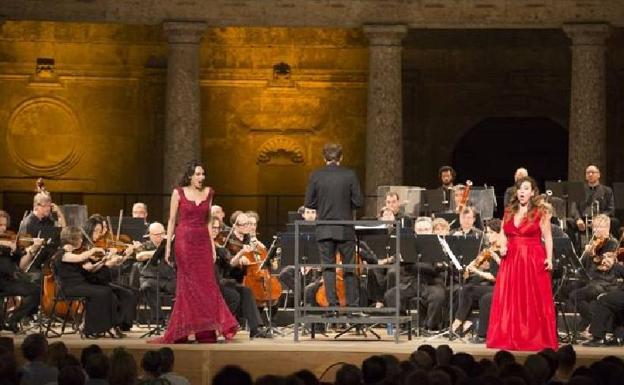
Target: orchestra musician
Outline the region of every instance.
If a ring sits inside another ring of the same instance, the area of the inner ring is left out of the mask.
[[[171,265],[163,262],[164,254],[166,243],[166,231],[163,225],[158,222],[152,222],[148,228],[148,234],[149,240],[143,244],[143,250],[136,253],[136,267],[139,274],[139,288],[150,309],[151,322],[158,323],[162,322],[162,315],[157,306],[158,302],[157,294],[165,294],[174,296],[176,287],[176,275],[175,271]],[[172,260],[175,260],[175,249],[172,247]]]
[[[442,191],[443,197],[443,211],[447,212],[451,212],[451,199],[453,196],[453,192],[454,182],[456,177],[456,173],[454,169],[450,166],[443,166],[438,170],[438,175],[441,185],[437,188]]]
[[[219,222],[222,227],[220,230],[222,231],[224,230],[229,231],[231,228],[226,224],[224,220],[225,216],[225,212],[222,206],[217,205],[213,205],[211,208],[211,218],[215,217],[219,219]]]
[[[53,203],[49,193],[45,192],[38,192],[33,199],[33,211],[20,223],[18,234],[28,234],[37,238],[45,228],[50,228],[57,227],[57,222],[52,218],[52,214],[55,214],[58,220],[58,227],[65,228],[66,222],[64,215],[57,205]],[[38,255],[40,260],[47,261],[54,252],[56,246],[48,247],[41,242],[35,242],[30,251],[20,262],[20,267],[27,272],[32,274],[33,280],[37,280],[40,275],[40,266],[36,266],[32,265],[34,257]],[[30,267],[29,271],[26,270]]]
[[[580,329],[584,329],[591,323],[591,318],[590,303],[597,299],[599,295],[618,289],[618,278],[624,278],[624,267],[617,263],[615,253],[619,244],[618,240],[612,237],[609,232],[610,226],[610,218],[604,214],[600,214],[594,217],[592,224],[593,238],[585,247],[581,262],[582,262],[589,276],[589,280],[585,282],[583,286],[570,291],[568,298],[568,308],[578,311],[581,317]]]
[[[343,159],[342,147],[337,144],[330,143],[324,145],[322,153],[326,166],[317,170],[311,174],[305,194],[305,207],[316,209],[318,220],[352,220],[354,216],[354,210],[364,205],[364,200],[357,177],[354,171],[340,166]],[[355,231],[353,226],[345,225],[316,225],[316,238],[322,262],[326,264],[336,264],[336,251],[339,251],[343,264],[353,264],[354,260],[355,238]],[[336,268],[324,268],[322,274],[330,307],[339,307],[336,291]],[[352,268],[344,268],[344,281],[346,290],[347,306],[354,307],[358,305],[355,273]],[[327,311],[324,316],[333,317],[338,315],[336,311]]]
[[[529,175],[527,169],[522,167],[520,167],[515,171],[514,176],[514,185],[510,186],[505,190],[504,197],[504,207],[507,207],[509,203],[515,194],[515,183],[520,179]]]
[[[475,260],[471,261],[465,269],[463,286],[459,288],[458,304],[451,330],[462,336],[473,328],[473,323],[468,318],[475,304],[479,303],[482,297],[493,292],[493,287],[500,260],[498,240],[502,222],[498,219],[493,219],[488,222],[485,234],[487,236],[489,247],[483,249]]]
[[[580,234],[586,231],[588,225],[587,220],[590,220],[594,215],[603,214],[611,217],[611,233],[614,233],[619,227],[619,221],[614,216],[615,212],[614,195],[611,188],[600,183],[601,174],[597,166],[593,165],[589,165],[585,171],[584,199],[577,201],[572,201],[570,207],[570,217],[567,221],[568,225],[567,227],[570,238],[574,241],[577,246],[580,246]]]
[[[444,317],[446,298],[446,290],[443,280],[434,266],[430,263],[419,262],[414,264],[401,267],[400,284],[400,290],[401,310],[404,311],[411,300],[417,296],[419,292],[422,299],[419,304],[422,308],[421,310],[426,314],[424,324],[426,329],[432,332],[440,329]],[[387,290],[384,296],[384,304],[389,307],[396,307],[396,294],[394,289],[396,280],[394,272],[390,271],[388,274],[388,283]],[[419,235],[423,234],[433,234],[432,222],[430,217],[420,217],[415,220],[414,228],[415,234]],[[418,285],[418,271],[420,271],[420,288]]]
[[[466,206],[459,215],[459,228],[451,234],[454,236],[458,236],[469,237],[467,236],[482,237],[484,232],[474,226],[477,214],[476,213],[476,209],[472,206]]]
[[[133,204],[132,211],[132,217],[135,218],[139,218],[143,219],[147,227],[148,224],[147,218],[148,216],[148,209],[146,204],[142,202],[137,202]]]
[[[401,227],[412,227],[412,220],[404,211],[404,205],[401,204],[400,198],[398,193],[394,191],[388,191],[385,196],[385,205],[384,207],[391,210],[394,216],[395,220],[401,220]]]
[[[438,235],[445,236],[450,234],[450,226],[447,220],[443,218],[435,218],[432,222],[433,234]]]
[[[137,297],[132,289],[115,282],[113,272],[128,259],[134,256],[136,246],[132,244],[125,245],[122,251],[119,243],[106,238],[104,221],[102,216],[96,214],[91,216],[83,226],[84,234],[89,237],[82,242],[86,245],[97,245],[108,250],[103,263],[89,271],[87,268],[86,278],[90,283],[109,286],[112,290],[117,300],[115,302],[117,306],[114,310],[115,332],[118,337],[124,337],[123,331],[129,331],[136,317]],[[122,254],[118,254],[121,250]]]
[[[236,211],[232,217],[233,228],[231,232],[218,231],[221,227],[218,217],[211,218],[210,223],[211,234],[215,240],[216,250],[216,262],[215,262],[217,278],[224,297],[230,306],[230,310],[239,318],[246,320],[250,338],[264,338],[269,336],[262,328],[263,323],[254,294],[250,288],[242,284],[245,273],[245,269],[251,262],[245,254],[253,251],[253,247],[249,243],[251,239],[250,233],[252,220],[257,220],[240,211]],[[231,253],[237,249],[232,246],[228,248],[232,244],[241,245],[240,250]],[[224,242],[229,234],[231,239],[223,245],[218,242]]]
[[[0,315],[0,325],[5,329],[17,333],[19,329],[18,325],[23,318],[36,312],[38,306],[40,301],[40,286],[32,282],[21,274],[18,265],[22,259],[29,259],[28,255],[31,251],[33,247],[28,247],[25,251],[17,246],[17,238],[14,233],[9,233],[8,228],[10,225],[10,216],[6,211],[0,210],[0,291],[5,296],[18,296],[22,297],[22,301],[17,308],[14,309],[11,316],[5,324],[4,315],[4,311]]]
[[[118,308],[117,299],[110,286],[90,283],[86,277],[86,272],[94,272],[103,267],[105,260],[105,249],[94,247],[84,251],[81,247],[83,243],[83,233],[78,227],[68,226],[61,231],[61,247],[53,257],[54,266],[59,285],[67,296],[77,296],[86,298],[86,308],[84,312],[84,325],[80,331],[86,338],[95,338],[100,337],[107,333],[111,336],[121,335],[114,327],[117,323],[115,313]]]

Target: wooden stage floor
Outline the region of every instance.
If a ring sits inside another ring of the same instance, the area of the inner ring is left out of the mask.
[[[258,339],[250,340],[246,332],[240,332],[233,341],[213,344],[183,344],[169,345],[175,352],[175,371],[189,378],[193,385],[209,385],[214,374],[225,365],[235,364],[250,372],[254,378],[267,374],[286,375],[300,369],[308,369],[326,381],[334,381],[335,368],[327,370],[334,364],[344,362],[360,365],[365,358],[375,354],[394,354],[400,359],[406,359],[419,345],[428,343],[434,346],[447,344],[456,352],[464,352],[472,354],[477,360],[483,358],[492,358],[496,350],[488,349],[482,344],[463,343],[442,338],[435,339],[420,337],[408,341],[405,335],[397,345],[392,336],[387,335],[385,328],[374,329],[383,338],[379,340],[370,334],[366,337],[349,333],[336,341],[331,334],[327,337],[318,335],[314,340],[307,336],[301,337],[299,342],[294,342],[292,334],[271,339]],[[50,338],[50,342],[61,340],[67,345],[72,353],[79,356],[81,349],[91,344],[98,344],[107,352],[120,346],[130,350],[140,366],[140,359],[144,352],[164,345],[149,344],[146,339],[139,338],[146,330],[136,327],[123,339],[102,338],[97,340],[82,339],[76,334],[70,334],[57,338]],[[624,359],[624,347],[589,348],[578,345],[574,347],[580,364],[587,364],[609,355],[615,355]],[[532,353],[525,352],[515,352],[520,361]],[[25,335],[19,335],[14,338],[17,349]],[[1,332],[2,336],[12,336],[11,332]],[[292,329],[284,329],[286,333]]]

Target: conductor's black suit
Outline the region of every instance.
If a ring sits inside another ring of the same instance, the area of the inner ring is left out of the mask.
[[[363,205],[363,197],[357,177],[354,171],[340,166],[334,163],[329,163],[328,165],[314,172],[311,176],[306,190],[305,207],[315,209],[317,213],[317,220],[353,220],[353,210]],[[352,264],[355,247],[355,232],[353,226],[347,225],[316,225],[316,235],[320,255],[323,263],[330,264],[336,263],[336,249],[341,253],[343,264]],[[323,269],[323,275],[329,306],[340,306],[336,294],[336,273],[334,268]],[[344,279],[348,306],[357,306],[357,300],[355,278],[353,269],[344,269]]]

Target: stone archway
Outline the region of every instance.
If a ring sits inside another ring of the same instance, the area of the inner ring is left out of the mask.
[[[496,188],[496,193],[502,198],[505,188],[513,183],[513,175],[516,168],[525,167],[529,170],[529,174],[537,180],[541,189],[545,180],[565,180],[567,176],[568,160],[568,131],[563,127],[548,117],[489,117],[469,128],[457,142],[452,155],[452,165],[457,171],[458,183],[470,179],[477,185],[487,184]]]

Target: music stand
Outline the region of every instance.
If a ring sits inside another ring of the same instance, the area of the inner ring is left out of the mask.
[[[545,189],[551,191],[553,196],[563,198],[563,199],[567,198],[566,183],[567,182],[557,181],[545,181]]]
[[[320,263],[320,258],[313,224],[312,227],[312,231],[299,232],[299,245],[300,255],[302,263]],[[282,265],[294,265],[295,245],[295,234],[290,232],[280,233],[281,245],[282,249],[281,256]]]
[[[574,306],[574,331],[571,330],[565,317],[565,313],[563,308],[564,298],[559,298],[560,291],[564,284],[569,278],[576,277],[582,279],[590,279],[589,275],[582,262],[576,253],[575,249],[570,238],[564,237],[553,238],[553,281],[558,280],[558,284],[553,282],[555,288],[554,292],[555,304],[562,316],[568,342],[573,344],[577,342],[577,336],[578,314],[577,309],[578,299],[575,297]]]
[[[145,262],[145,266],[141,267],[141,272],[151,265],[156,267],[156,307],[155,312],[156,316],[156,320],[154,328],[148,328],[148,331],[139,337],[140,338],[150,337],[156,335],[160,335],[162,332],[161,325],[162,323],[160,314],[161,310],[160,297],[160,267],[164,259],[167,240],[163,240],[150,259]],[[174,250],[174,246],[172,242],[171,250]]]
[[[423,196],[425,201],[426,213],[444,212],[448,207],[448,201],[445,203],[444,193],[442,189],[433,189],[429,190],[423,190]]]
[[[121,226],[120,233],[127,235],[131,237],[133,241],[143,242],[143,237],[147,232],[148,226],[145,222],[145,218],[122,217],[122,222]],[[116,235],[117,230],[119,223],[119,217],[111,217],[110,220],[110,224],[112,228],[110,230],[113,235]]]

